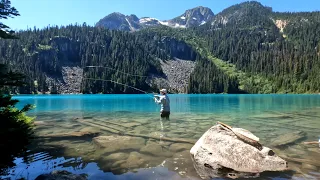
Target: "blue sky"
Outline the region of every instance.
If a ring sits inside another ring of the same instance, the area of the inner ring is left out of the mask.
[[[65,25],[85,22],[90,25],[94,25],[98,21],[105,16],[113,12],[119,12],[127,15],[131,14],[135,14],[139,17],[153,17],[162,20],[170,19],[180,15],[186,10],[198,6],[205,6],[211,8],[215,14],[230,6],[248,0],[11,0],[12,6],[17,8],[21,15],[20,17],[16,17],[8,20],[3,20],[3,23],[10,26],[14,30],[24,29],[36,26],[36,27],[41,28],[49,25]],[[257,0],[264,5],[272,7],[274,11],[320,11],[320,0]]]

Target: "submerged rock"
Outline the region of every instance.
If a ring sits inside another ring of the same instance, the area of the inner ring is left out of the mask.
[[[180,152],[185,150],[189,150],[193,147],[192,146],[191,144],[181,143],[175,143],[171,145],[170,146],[169,150],[173,152]]]
[[[53,171],[49,174],[43,174],[37,177],[35,180],[85,180],[87,179],[87,175],[85,174],[76,175],[64,170],[56,170],[58,171]]]
[[[313,171],[317,171],[318,169],[316,166],[305,163],[302,164],[302,169],[313,170]]]
[[[146,145],[147,146],[142,147],[140,150],[141,153],[148,154],[154,156],[160,156],[169,157],[173,155],[168,151],[168,149],[167,148],[158,143],[152,141],[148,141]]]
[[[82,138],[88,138],[89,136],[89,138],[99,135],[99,132],[69,132],[67,133],[58,133],[54,134],[44,135],[38,136],[41,138],[48,138],[52,140],[57,139],[57,140],[64,139]]]
[[[227,177],[231,178],[248,177],[259,177],[259,173],[266,171],[282,171],[287,169],[287,162],[279,157],[268,147],[262,147],[262,150],[259,149],[241,140],[230,130],[222,127],[222,125],[215,125],[206,132],[202,136],[191,149],[190,152],[195,168],[200,177],[204,179],[208,179],[216,177]]]
[[[146,163],[146,161],[144,157],[145,156],[137,152],[131,152],[127,160],[126,164],[123,164],[125,168],[138,168],[142,166],[142,165]]]
[[[126,160],[129,156],[129,154],[127,153],[113,153],[108,156],[104,157],[104,160],[111,161],[115,161]]]
[[[116,136],[100,136],[93,138],[93,141],[98,147],[103,148],[105,153],[109,153],[114,152],[129,150],[138,150],[145,145],[145,139],[138,137],[123,136],[119,136],[115,135]]]
[[[282,135],[278,137],[277,138],[272,144],[275,146],[283,146],[295,143],[299,141],[300,140],[301,140],[306,137],[306,133],[302,131],[297,131],[295,132],[289,133]]]

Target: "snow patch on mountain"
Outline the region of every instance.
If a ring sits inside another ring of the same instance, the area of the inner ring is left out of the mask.
[[[125,19],[129,25],[131,31],[134,31],[135,29],[127,18],[125,18]]]
[[[159,21],[159,20],[155,18],[145,17],[147,18],[143,18],[139,19],[139,23],[146,23],[152,21]]]
[[[165,21],[160,21],[159,20],[160,24],[167,26],[169,26],[169,22]]]
[[[176,23],[174,27],[177,28],[186,28],[186,25],[181,25],[177,23]]]

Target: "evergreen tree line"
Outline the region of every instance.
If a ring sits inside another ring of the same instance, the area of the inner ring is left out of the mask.
[[[48,77],[56,79],[62,79],[61,71],[63,66],[78,66],[83,68],[83,80],[81,86],[81,92],[86,93],[140,93],[134,89],[111,82],[101,80],[110,80],[139,88],[146,91],[157,91],[154,86],[147,83],[147,80],[153,76],[164,76],[160,64],[159,59],[168,60],[175,57],[188,60],[203,61],[197,68],[197,72],[203,71],[210,74],[206,75],[217,78],[220,81],[211,80],[218,85],[209,86],[205,88],[200,88],[202,79],[196,75],[190,79],[189,93],[212,93],[229,92],[234,88],[229,89],[229,82],[224,82],[228,77],[222,72],[218,73],[213,63],[204,59],[194,50],[183,41],[165,34],[145,32],[133,33],[105,29],[101,28],[91,27],[84,24],[82,25],[72,25],[64,27],[50,27],[40,30],[35,28],[31,30],[23,31],[16,33],[20,40],[8,40],[0,42],[0,62],[7,64],[12,70],[16,70],[26,75],[27,86],[15,88],[13,92],[22,93],[47,92],[57,93],[57,84],[47,80]],[[206,60],[210,65],[210,69],[206,70],[201,66]],[[130,76],[121,72],[132,74],[138,76]],[[88,68],[87,66],[100,66],[98,67]],[[228,87],[223,87],[227,84]]]
[[[246,14],[245,18],[255,17],[256,23],[252,25],[252,21],[241,21],[241,16],[237,21],[238,23],[209,25],[194,29],[197,35],[206,41],[202,45],[206,46],[213,55],[225,61],[235,64],[238,69],[251,74],[259,74],[273,82],[272,93],[311,93],[320,92],[320,85],[319,81],[320,77],[320,44],[319,40],[320,28],[320,12],[304,13],[274,13],[269,16],[255,14],[259,9],[251,9],[247,7],[242,14]],[[281,20],[287,24],[282,32],[275,24],[275,20]],[[248,92],[254,92],[252,88]]]

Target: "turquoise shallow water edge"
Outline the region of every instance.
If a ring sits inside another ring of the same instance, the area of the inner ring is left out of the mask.
[[[305,146],[300,143],[304,141],[317,141],[320,134],[320,95],[280,95],[276,94],[266,95],[243,95],[209,94],[204,95],[192,94],[169,94],[171,102],[171,114],[170,121],[162,121],[159,117],[159,107],[148,94],[140,94],[138,95],[24,95],[14,96],[14,98],[20,100],[19,107],[26,103],[35,104],[37,109],[32,110],[29,114],[37,117],[38,126],[36,132],[38,137],[47,137],[30,147],[29,162],[19,158],[15,160],[16,165],[8,170],[8,174],[2,178],[16,179],[20,178],[33,179],[39,175],[59,169],[64,169],[77,174],[84,173],[88,174],[90,179],[199,179],[190,160],[189,151],[192,145],[183,143],[162,142],[161,137],[190,139],[193,143],[209,128],[219,121],[235,126],[247,129],[259,137],[263,145],[273,148],[276,153],[287,160],[292,171],[275,173],[263,173],[261,179],[320,179],[320,150],[318,146]],[[134,135],[144,135],[153,138],[133,138],[130,142],[120,139],[118,145],[98,147],[92,138],[56,138],[63,134],[77,133],[80,132],[96,132],[103,136],[114,136],[125,132]],[[305,135],[295,142],[283,148],[275,147],[274,142],[279,136],[302,130]]]
[[[245,113],[249,112],[256,113],[260,111],[273,110],[299,110],[303,108],[315,107],[320,105],[320,95],[280,95],[276,94],[266,95],[255,94],[249,95],[229,95],[225,94],[221,95],[214,95],[208,94],[204,95],[194,94],[171,94],[169,95],[171,102],[171,112],[178,112],[211,113],[218,113],[235,112]],[[121,111],[150,112],[155,112],[159,110],[151,97],[145,94],[138,95],[25,95],[13,96],[20,101],[20,104],[30,103],[36,105],[37,107],[34,112],[67,110],[96,111]]]

